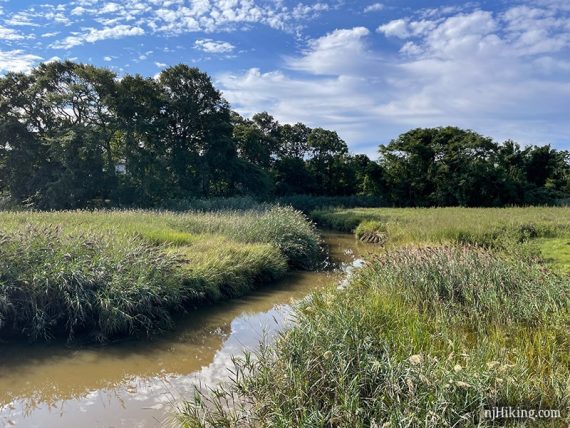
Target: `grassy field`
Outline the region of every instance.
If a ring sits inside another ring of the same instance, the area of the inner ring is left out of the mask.
[[[543,258],[555,269],[570,272],[570,207],[535,207],[529,208],[414,208],[405,209],[385,208],[334,209],[313,211],[311,215],[317,223],[324,227],[349,232],[355,232],[357,237],[376,232],[385,235],[386,245],[390,249],[406,244],[445,243],[478,245],[496,249],[526,251]]]
[[[421,426],[496,426],[507,422],[517,426],[567,426],[570,420],[570,279],[564,272],[570,212],[567,208],[451,209],[366,209],[321,211],[314,213],[319,222],[333,228],[355,231],[362,236],[373,233],[382,234],[384,245],[372,246],[378,250],[352,278],[346,288],[320,291],[296,308],[297,323],[272,346],[263,346],[257,355],[236,358],[233,381],[210,394],[199,394],[181,408],[180,423],[184,426],[412,427]],[[560,419],[495,421],[483,417],[482,410],[495,406],[509,406],[519,409],[555,409],[561,412]]]
[[[312,269],[322,260],[321,241],[314,228],[301,213],[288,208],[266,207],[257,210],[181,213],[140,211],[0,212],[0,337],[28,337],[32,339],[48,339],[54,336],[72,337],[80,335],[102,340],[125,334],[146,334],[169,325],[173,314],[186,308],[244,294],[257,284],[277,279],[289,268]]]

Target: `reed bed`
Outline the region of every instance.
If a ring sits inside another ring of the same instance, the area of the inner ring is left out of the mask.
[[[289,208],[265,206],[256,210],[182,213],[141,211],[2,212],[0,218],[0,337],[27,337],[33,340],[45,340],[60,336],[72,339],[79,335],[97,340],[105,340],[118,336],[148,334],[171,325],[173,314],[189,308],[244,294],[257,285],[277,280],[290,268],[314,268],[321,262],[323,254],[320,239],[313,226],[302,213]]]
[[[568,426],[570,419],[570,279],[532,252],[520,249],[529,243],[549,238],[560,239],[567,231],[567,209],[539,209],[521,210],[417,210],[426,214],[426,218],[416,217],[416,210],[357,210],[375,216],[364,220],[377,222],[364,232],[380,228],[392,241],[351,278],[346,288],[319,291],[297,306],[293,328],[283,333],[273,345],[262,345],[256,354],[236,357],[231,381],[209,392],[200,392],[179,407],[178,423],[185,427],[423,427]],[[485,417],[484,410],[495,406],[522,409],[554,409],[561,412],[557,419],[493,420]],[[502,232],[489,238],[489,229]],[[466,224],[466,219],[477,221],[476,225]]]
[[[378,233],[382,235],[382,244],[388,248],[396,248],[402,245],[449,244],[476,245],[503,251],[513,251],[524,252],[545,259],[553,269],[564,272],[570,272],[570,254],[568,243],[570,239],[570,207],[514,207],[510,208],[412,208],[401,209],[385,208],[329,209],[312,211],[311,217],[323,227],[349,232],[355,232],[358,237],[368,234]]]

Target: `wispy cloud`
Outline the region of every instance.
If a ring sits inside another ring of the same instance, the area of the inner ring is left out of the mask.
[[[399,54],[390,54],[374,49],[370,41],[374,34],[362,27],[338,30],[309,42],[300,56],[287,59],[284,66],[305,74],[288,73],[285,69],[266,72],[254,68],[243,74],[230,73],[219,75],[219,81],[225,94],[239,110],[249,114],[261,110],[273,111],[283,121],[305,120],[309,123],[339,129],[346,138],[356,143],[385,142],[408,127],[452,125],[474,128],[497,138],[514,137],[525,143],[540,143],[558,141],[570,135],[570,122],[564,118],[570,110],[570,30],[568,9],[562,2],[551,1],[540,9],[531,5],[511,7],[501,11],[487,11],[476,8],[435,11],[427,17],[425,11],[380,24],[377,32],[400,43]]]
[[[24,39],[27,37],[25,35],[15,29],[3,27],[4,26],[0,25],[0,40],[19,40]]]
[[[367,6],[364,8],[364,12],[367,13],[378,12],[384,10],[385,7],[384,4],[380,3],[374,3]]]
[[[112,27],[108,27],[100,29],[90,28],[86,31],[82,33],[76,33],[52,44],[51,47],[55,49],[69,49],[75,46],[81,45],[85,43],[94,43],[98,41],[109,39],[117,39],[132,36],[140,36],[145,34],[145,31],[140,27],[125,25],[119,25]]]
[[[235,46],[228,42],[222,41],[218,41],[210,39],[202,39],[196,41],[194,47],[197,49],[207,53],[229,53],[234,52]]]
[[[0,72],[28,72],[36,63],[42,59],[40,56],[29,54],[21,50],[1,51],[0,49]]]

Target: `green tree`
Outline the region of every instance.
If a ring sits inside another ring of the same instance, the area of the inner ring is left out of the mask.
[[[474,132],[452,127],[445,128],[415,129],[401,135],[387,145],[380,145],[380,164],[383,170],[391,201],[398,205],[412,206],[479,205],[495,205],[499,203],[500,191],[499,173],[495,165],[495,154],[497,147],[493,141]]]
[[[229,166],[235,158],[235,148],[232,138],[232,130],[229,104],[214,87],[209,76],[195,68],[191,68],[185,65],[178,65],[162,71],[158,79],[165,101],[166,134],[162,137],[169,157],[169,162],[178,191],[177,196],[184,197],[223,194],[231,185],[231,175]]]
[[[116,163],[117,169],[124,169],[119,175],[120,185],[116,195],[119,201],[125,204],[133,204],[145,206],[152,206],[160,204],[164,199],[174,198],[176,184],[169,168],[169,157],[164,136],[168,133],[166,116],[164,112],[166,108],[166,100],[157,81],[151,78],[145,78],[137,76],[125,76],[118,84],[117,94],[112,103],[112,108],[120,125],[120,131],[113,142],[117,153]]]
[[[340,138],[336,132],[327,130],[321,128],[317,128],[312,130],[308,137],[308,146],[311,157],[308,161],[308,169],[314,178],[315,186],[315,193],[327,195],[339,195],[346,194],[347,187],[346,178],[347,171],[346,167],[348,152],[348,147],[344,141]]]
[[[117,128],[107,107],[108,99],[114,96],[115,83],[113,74],[106,70],[67,61],[40,65],[28,76],[20,74],[11,74],[2,79],[0,101],[3,111],[1,129],[4,151],[3,176],[11,177],[11,193],[16,200],[26,200],[39,208],[72,208],[86,205],[90,200],[107,198],[114,183],[114,165],[110,143]]]

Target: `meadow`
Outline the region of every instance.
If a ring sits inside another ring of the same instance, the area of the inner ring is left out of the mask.
[[[570,271],[570,208],[564,207],[459,208],[383,208],[323,209],[312,211],[311,216],[321,227],[348,232],[354,232],[358,238],[373,234],[384,235],[386,247],[393,248],[407,244],[421,245],[428,243],[444,244],[449,243],[462,245],[469,244],[507,251],[515,250],[519,252],[524,250],[541,258],[553,268],[564,271]]]
[[[146,335],[172,325],[174,315],[197,306],[245,294],[257,285],[277,280],[289,269],[313,269],[322,261],[323,253],[320,239],[313,226],[303,214],[290,208],[265,205],[250,210],[178,213],[163,211],[122,211],[0,212],[0,337],[45,340],[57,337],[72,339],[79,337],[102,341],[125,335]]]
[[[232,380],[209,393],[199,392],[181,407],[178,422],[185,427],[219,426],[378,427],[451,426],[567,426],[570,418],[570,279],[567,274],[570,212],[567,208],[443,209],[375,209],[327,209],[311,213],[320,224],[334,229],[354,232],[358,238],[382,237],[373,244],[365,265],[350,278],[347,286],[319,291],[297,306],[294,327],[281,335],[274,344],[262,346],[259,352],[235,358]],[[496,420],[485,418],[484,410],[495,406],[522,409],[555,409],[561,413],[556,419]]]

